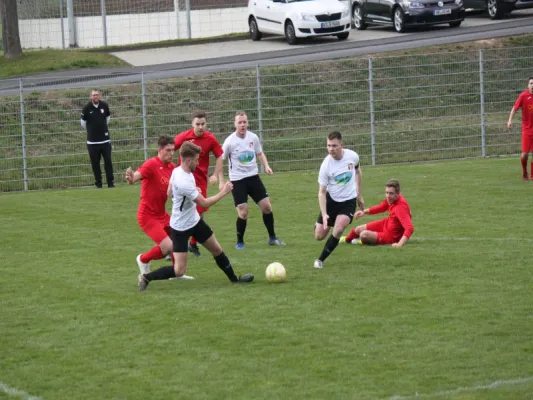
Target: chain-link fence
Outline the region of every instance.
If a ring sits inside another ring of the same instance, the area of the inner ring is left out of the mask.
[[[179,39],[187,39],[214,36],[247,31],[246,9],[247,0],[92,0],[19,0],[18,7],[21,44],[23,48],[46,48],[93,47],[123,45]]]
[[[362,165],[370,165],[515,154],[519,152],[521,135],[518,117],[512,132],[506,128],[507,117],[519,93],[525,89],[528,77],[532,74],[533,48],[502,48],[466,52],[355,59],[273,67],[265,67],[200,76],[192,76],[161,80],[146,80],[144,74],[131,78],[127,84],[98,86],[110,106],[112,114],[110,129],[113,146],[113,159],[118,182],[127,166],[137,167],[148,157],[156,153],[156,140],[159,135],[173,136],[191,126],[190,116],[195,109],[207,111],[209,129],[222,141],[232,132],[235,111],[244,110],[249,116],[251,129],[260,135],[271,165],[275,171],[317,170],[326,153],[324,136],[332,130],[341,130],[346,146],[354,149],[361,155]],[[89,100],[91,77],[74,77],[48,84],[70,89],[44,90],[31,78],[1,82],[4,95],[0,104],[0,191],[7,191],[92,185],[93,180],[86,144],[86,135],[79,123],[80,110]]]

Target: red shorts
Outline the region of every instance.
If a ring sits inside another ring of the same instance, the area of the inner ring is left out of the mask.
[[[372,231],[376,233],[378,237],[377,244],[383,245],[388,244],[392,244],[398,242],[401,238],[394,237],[392,233],[384,230],[386,219],[381,219],[383,220],[374,221],[366,224],[366,229]]]
[[[533,152],[533,135],[525,134],[523,132],[522,137],[522,153],[526,153]]]
[[[170,236],[170,216],[167,212],[163,216],[159,217],[147,214],[138,214],[138,223],[143,232],[155,242],[153,243],[159,244],[166,238]]]
[[[207,182],[197,182],[197,188],[199,188],[201,193],[204,198],[207,198]],[[196,206],[198,213],[200,213],[201,214],[208,211],[210,209],[208,208],[204,208],[198,205]]]

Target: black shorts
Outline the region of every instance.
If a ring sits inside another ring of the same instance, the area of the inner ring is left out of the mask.
[[[231,181],[233,185],[232,193],[234,201],[235,206],[242,204],[247,203],[249,195],[255,203],[258,203],[269,196],[264,185],[258,174],[250,177],[244,178],[240,180],[235,181]]]
[[[171,228],[171,237],[173,245],[173,252],[180,253],[184,253],[188,252],[188,248],[189,238],[193,235],[201,245],[213,235],[213,231],[211,229],[203,219],[200,219],[198,223],[193,227],[187,230],[183,231],[178,231]]]
[[[337,202],[330,197],[329,193],[326,193],[326,211],[329,217],[328,222],[328,226],[332,228],[335,224],[336,219],[338,215],[345,215],[350,217],[350,224],[353,220],[353,217],[355,213],[357,202],[357,198],[355,198],[341,202]],[[322,216],[320,213],[317,219],[317,223],[322,224],[323,222]]]

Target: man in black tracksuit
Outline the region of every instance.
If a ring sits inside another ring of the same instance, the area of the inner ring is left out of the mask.
[[[108,129],[108,125],[110,118],[110,111],[107,103],[101,100],[99,91],[93,90],[91,93],[91,100],[83,109],[81,115],[81,124],[87,131],[87,142],[88,150],[95,179],[95,184],[97,188],[102,188],[102,174],[100,166],[101,157],[103,157],[108,187],[114,187],[114,182],[113,169],[111,157],[111,144]]]

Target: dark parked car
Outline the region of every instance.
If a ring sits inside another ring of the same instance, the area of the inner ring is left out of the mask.
[[[419,0],[415,1],[405,0],[357,0],[352,3],[352,13],[355,27],[359,30],[364,30],[369,25],[379,25],[388,26],[392,25],[396,31],[400,33],[405,31],[407,27],[412,26],[443,24],[448,24],[452,27],[457,27],[461,25],[465,15],[465,9],[463,4],[463,0]]]
[[[488,14],[491,19],[500,19],[508,15],[511,11],[515,9],[517,0],[464,0],[466,10],[467,9],[471,9],[486,10]]]

